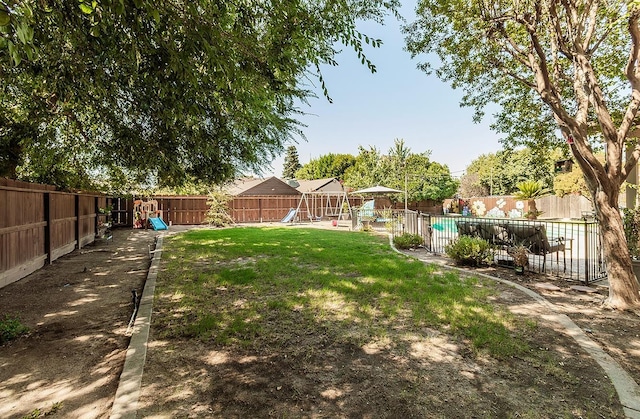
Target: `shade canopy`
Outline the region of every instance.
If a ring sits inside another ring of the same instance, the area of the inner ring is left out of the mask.
[[[352,192],[352,194],[386,194],[403,193],[403,191],[383,186],[378,185],[376,186],[367,188],[359,190]]]

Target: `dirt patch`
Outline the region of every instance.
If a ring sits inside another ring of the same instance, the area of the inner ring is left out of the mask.
[[[129,340],[126,332],[132,311],[132,289],[141,292],[149,265],[148,245],[153,245],[154,231],[114,230],[113,239],[77,250],[27,277],[0,290],[0,319],[7,315],[18,317],[30,330],[27,336],[0,346],[0,418],[21,418],[28,414],[54,412],[50,417],[89,418],[104,418],[109,416]]]
[[[157,339],[153,328],[143,382],[141,417],[416,417],[624,417],[614,390],[601,368],[573,341],[539,316],[540,307],[527,296],[511,287],[500,285],[495,301],[537,321],[527,336],[530,342],[549,356],[498,361],[469,350],[469,344],[434,330],[397,330],[398,345],[383,340],[356,346],[344,344],[328,330],[322,335],[293,334],[288,344],[275,350],[254,351],[246,348],[226,348],[200,342]],[[21,418],[36,409],[46,412],[56,403],[62,403],[53,417],[108,418],[129,339],[125,333],[132,309],[131,289],[141,289],[149,263],[147,246],[153,242],[154,232],[116,230],[113,241],[77,251],[20,281],[0,290],[0,315],[17,315],[31,330],[29,335],[0,347],[0,417]],[[601,306],[606,290],[591,295],[568,290],[572,283],[536,276],[517,277],[507,270],[500,268],[481,271],[532,287],[572,318],[640,383],[640,335],[637,315],[606,310]],[[537,282],[553,282],[562,291],[549,291],[534,287]]]
[[[528,272],[523,275],[516,274],[512,269],[492,266],[479,268],[465,267],[465,270],[471,273],[476,272],[507,280],[530,289],[537,293],[553,304],[558,313],[565,314],[594,340],[630,374],[636,383],[640,383],[640,313],[618,311],[609,309],[603,304],[608,295],[607,281],[597,281],[589,285],[591,292],[581,292],[571,287],[584,287],[583,282],[571,281],[549,275],[537,274]],[[408,255],[423,260],[432,260],[437,263],[452,266],[456,266],[450,259],[434,256],[423,250],[403,252]],[[515,289],[504,291],[511,295],[508,300],[532,301],[528,297]],[[511,304],[512,310],[518,311],[517,305]]]
[[[492,300],[531,320],[532,327],[524,334],[534,354],[500,360],[472,351],[470,343],[439,331],[414,327],[408,322],[397,329],[388,330],[387,338],[356,345],[346,343],[328,327],[323,333],[307,333],[298,324],[282,324],[280,333],[289,337],[257,348],[218,345],[213,342],[162,338],[162,324],[172,318],[158,314],[152,329],[143,385],[140,415],[147,417],[214,417],[218,418],[263,417],[345,418],[452,417],[624,417],[615,390],[602,369],[555,322],[545,320],[546,308],[511,286],[496,284],[499,292]],[[607,317],[598,304],[604,295],[558,294],[566,306],[582,314],[588,305],[593,317],[603,316],[603,327],[613,327],[620,318],[632,324],[638,320],[634,315],[615,313],[615,319]],[[633,352],[639,342],[634,329],[628,329],[626,335],[619,337],[619,352],[636,356],[626,362],[637,363],[639,354]],[[518,278],[505,270],[502,276],[533,286],[535,281],[532,277]],[[501,270],[491,269],[483,272],[494,275]]]

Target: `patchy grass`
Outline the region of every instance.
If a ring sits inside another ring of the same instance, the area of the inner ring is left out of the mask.
[[[512,357],[527,353],[530,348],[520,335],[536,325],[518,321],[506,311],[493,306],[486,298],[493,293],[492,284],[476,278],[462,277],[396,254],[389,249],[386,240],[365,234],[334,231],[273,228],[237,228],[222,230],[199,230],[166,239],[163,255],[163,269],[156,293],[158,300],[154,324],[164,337],[212,340],[220,344],[264,349],[284,347],[295,334],[319,334],[344,343],[361,346],[373,341],[388,341],[390,335],[433,329],[452,335],[469,344],[473,351],[482,351],[496,358]]]
[[[5,315],[4,319],[0,320],[0,344],[4,343],[17,338],[28,333],[29,332],[29,328],[22,324],[18,318],[10,317]]]

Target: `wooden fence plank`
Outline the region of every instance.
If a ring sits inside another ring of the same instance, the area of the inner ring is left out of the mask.
[[[0,178],[0,224],[0,287],[19,279],[40,268],[47,260],[52,261],[78,247],[84,246],[95,240],[97,212],[96,204],[106,206],[107,198],[103,196],[57,192],[54,187],[46,185],[31,184]],[[81,236],[76,239],[76,232]]]

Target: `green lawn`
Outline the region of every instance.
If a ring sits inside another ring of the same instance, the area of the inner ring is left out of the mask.
[[[292,335],[317,333],[330,336],[333,340],[360,346],[373,341],[387,341],[397,334],[435,329],[465,341],[473,351],[484,351],[499,359],[528,352],[529,348],[521,336],[535,326],[534,322],[517,320],[503,309],[491,304],[490,297],[495,291],[491,282],[459,275],[397,254],[391,250],[386,239],[365,233],[295,228],[235,228],[220,230],[198,230],[167,238],[164,245],[162,269],[157,286],[154,307],[154,325],[162,337],[193,338],[225,345],[252,348],[276,348],[288,346]]]

